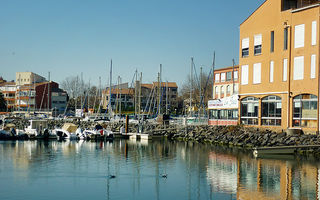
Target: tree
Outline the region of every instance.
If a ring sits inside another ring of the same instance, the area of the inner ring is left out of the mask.
[[[207,102],[212,98],[212,82],[213,78],[212,77],[212,72],[211,74],[203,72],[200,76],[195,75],[191,80],[190,74],[186,80],[181,87],[180,93],[182,98],[184,101],[185,107],[189,108],[190,98],[190,88],[192,88],[191,96],[192,106],[196,108],[196,109],[203,108],[203,106],[206,110],[207,106]],[[202,98],[200,98],[200,85],[201,85],[201,94]],[[201,84],[200,84],[200,80],[201,80]]]
[[[5,112],[7,109],[7,102],[5,101],[3,93],[0,92],[0,110],[1,112]]]

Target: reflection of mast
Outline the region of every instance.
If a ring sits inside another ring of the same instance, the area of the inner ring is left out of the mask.
[[[110,198],[110,179],[108,176],[107,181],[107,200],[111,199]],[[108,175],[107,176],[111,175],[110,174],[110,157],[108,154],[108,168],[107,166]]]

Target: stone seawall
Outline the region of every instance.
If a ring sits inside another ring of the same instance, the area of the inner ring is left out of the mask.
[[[170,133],[166,134],[169,139],[174,140],[190,141],[194,141],[202,143],[208,143],[231,146],[235,146],[250,149],[254,147],[265,147],[280,146],[303,145],[320,145],[320,135],[287,135],[285,132],[281,133],[277,133],[270,130],[261,130],[256,128],[252,128],[240,126],[188,126],[188,127],[177,129],[176,133]],[[320,149],[316,149],[312,151],[320,152]]]

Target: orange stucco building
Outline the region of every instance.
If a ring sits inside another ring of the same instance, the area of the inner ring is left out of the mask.
[[[240,123],[247,125],[263,127],[276,129],[280,131],[289,128],[301,128],[304,132],[311,133],[315,133],[319,132],[319,112],[318,108],[319,96],[319,28],[320,1],[316,0],[267,0],[240,25],[240,37],[239,68],[240,81],[239,94],[240,98],[239,115]]]

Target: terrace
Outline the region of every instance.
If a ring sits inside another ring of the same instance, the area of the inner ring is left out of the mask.
[[[297,9],[309,6],[320,3],[320,0],[282,0],[281,9],[281,11],[284,11],[292,9]]]

